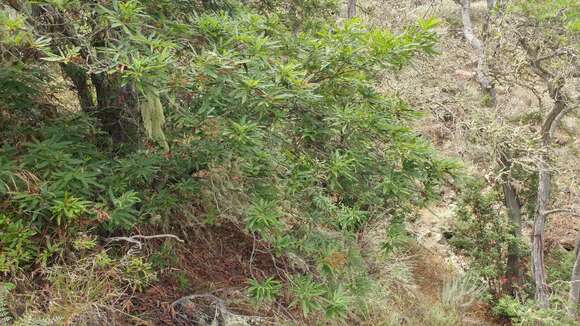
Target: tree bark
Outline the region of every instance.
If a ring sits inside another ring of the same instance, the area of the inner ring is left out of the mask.
[[[138,94],[129,86],[122,86],[117,76],[108,75],[107,73],[89,74],[87,65],[91,63],[90,53],[85,44],[79,40],[70,22],[55,9],[47,9],[39,5],[32,5],[32,13],[28,22],[43,35],[58,34],[63,46],[73,45],[80,48],[79,58],[83,63],[79,64],[67,63],[61,63],[63,77],[70,79],[74,86],[82,110],[96,118],[101,128],[111,136],[113,145],[121,145],[132,147],[137,143],[138,126],[140,122],[138,111]],[[105,46],[105,40],[97,38],[99,34],[95,34],[91,47]],[[9,4],[16,10],[21,10],[19,3],[12,0]],[[59,48],[54,43],[51,45],[53,52],[58,53]],[[91,26],[93,31],[97,30],[97,26]]]
[[[489,76],[489,71],[487,63],[484,44],[474,35],[470,14],[470,0],[461,0],[461,9],[463,25],[463,32],[466,39],[471,46],[475,50],[478,59],[476,77],[484,93],[489,97],[491,105],[495,107],[497,102],[496,91],[494,85]]]
[[[521,206],[515,189],[509,180],[508,176],[505,172],[502,181],[502,192],[503,190],[505,204],[508,211],[509,223],[511,228],[512,236],[517,239],[521,239]],[[510,242],[508,246],[508,253],[506,275],[507,282],[506,287],[507,292],[514,296],[516,295],[518,284],[519,286],[521,278],[520,261],[520,251],[517,243]],[[511,161],[503,154],[501,154],[500,163],[507,169],[511,168]]]
[[[86,113],[92,113],[95,109],[95,104],[93,99],[93,95],[89,85],[87,75],[85,71],[81,68],[72,64],[61,64],[62,69],[66,77],[67,77],[72,81],[82,110]]]
[[[568,313],[571,318],[574,319],[577,317],[577,308],[580,298],[580,230],[577,234],[575,248],[575,261],[572,272],[569,295],[569,302]]]
[[[106,131],[112,138],[113,145],[118,145],[123,143],[130,145],[136,142],[136,139],[131,139],[136,137],[137,130],[136,125],[131,125],[128,120],[128,116],[130,116],[132,112],[137,110],[137,105],[136,94],[131,91],[130,87],[121,87],[115,77],[108,76],[104,74],[94,74],[90,77],[95,88],[97,101],[97,108],[95,111],[95,116],[101,124],[102,129]]]
[[[570,98],[564,94],[563,89],[565,79],[557,76],[543,67],[536,48],[528,44],[526,39],[522,37],[519,42],[527,54],[531,69],[537,76],[543,79],[546,84],[550,97],[554,103],[552,108],[543,121],[540,132],[541,140],[541,153],[539,157],[538,169],[539,177],[536,204],[532,237],[532,269],[535,285],[535,297],[540,308],[549,308],[548,294],[544,261],[544,235],[546,219],[549,212],[551,173],[549,165],[549,154],[552,137],[559,123],[563,116],[568,110],[570,106],[568,102]]]
[[[550,194],[550,174],[546,163],[543,158],[539,168],[539,178],[537,198],[537,204],[534,221],[533,229],[532,252],[532,270],[536,288],[535,293],[535,297],[538,303],[541,308],[548,308],[548,297],[544,259],[544,235],[546,215],[544,213],[548,205]]]
[[[550,168],[548,163],[550,146],[553,133],[566,108],[566,104],[565,99],[562,93],[563,81],[556,82],[549,80],[548,87],[550,95],[554,101],[554,106],[545,119],[542,125],[541,131],[542,153],[538,164],[539,172],[539,177],[537,195],[537,204],[534,218],[532,252],[532,260],[533,272],[536,288],[535,296],[541,308],[548,308],[548,298],[546,276],[544,265],[544,233],[545,225],[550,198],[551,174]]]
[[[494,9],[493,8],[495,5],[495,0],[486,0],[487,2],[487,6],[488,10]]]
[[[354,18],[356,15],[356,0],[348,0],[347,7],[347,17],[350,18]]]

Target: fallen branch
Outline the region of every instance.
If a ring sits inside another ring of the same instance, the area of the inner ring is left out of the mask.
[[[275,325],[275,323],[271,322],[269,317],[256,316],[250,315],[242,315],[234,313],[227,308],[224,300],[210,293],[206,293],[204,294],[195,294],[182,297],[171,303],[171,313],[174,319],[177,315],[178,316],[191,322],[192,313],[196,313],[195,309],[196,309],[195,301],[201,299],[209,300],[209,302],[198,302],[198,309],[210,307],[213,303],[215,311],[213,316],[204,309],[198,311],[210,317],[213,317],[213,321],[221,320],[228,325],[232,324],[255,325]],[[179,310],[186,306],[186,310],[182,312]],[[240,318],[244,322],[240,323]],[[197,325],[195,322],[193,324]]]
[[[142,242],[136,239],[142,239],[144,240],[162,238],[172,238],[178,241],[183,243],[185,241],[172,234],[160,234],[158,235],[148,235],[150,236],[142,235],[136,235],[129,237],[114,237],[106,238],[107,243],[118,241],[124,241],[136,244],[139,248],[140,250],[142,247]]]
[[[570,209],[554,209],[552,210],[544,211],[544,215],[546,216],[557,213],[566,213],[575,217],[580,217],[580,213],[574,211]]]
[[[172,308],[179,304],[183,303],[185,301],[190,301],[193,299],[202,298],[206,298],[214,301],[217,302],[220,307],[221,308],[225,308],[225,306],[222,299],[221,299],[214,295],[209,293],[204,293],[206,294],[198,294],[188,295],[180,298],[174,301],[171,305]]]

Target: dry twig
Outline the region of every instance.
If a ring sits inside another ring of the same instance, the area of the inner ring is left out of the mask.
[[[162,238],[172,238],[178,241],[183,243],[185,241],[172,234],[160,234],[158,235],[148,235],[150,236],[142,235],[136,235],[128,237],[114,237],[106,238],[107,243],[118,241],[124,241],[136,244],[140,250],[142,247],[142,242],[136,239],[142,239],[144,240]]]

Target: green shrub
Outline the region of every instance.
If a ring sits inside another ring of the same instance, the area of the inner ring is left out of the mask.
[[[22,220],[13,219],[4,214],[0,214],[0,233],[2,236],[0,239],[0,246],[2,249],[0,253],[0,272],[5,273],[10,272],[14,272],[18,269],[24,268],[36,258],[38,248],[33,238],[37,233],[33,225],[27,224]]]
[[[257,304],[265,302],[271,302],[275,300],[280,294],[282,287],[282,283],[270,277],[261,282],[257,280],[253,279],[248,280],[249,285],[248,290],[249,295],[252,300]]]
[[[505,317],[509,319],[516,319],[520,316],[521,312],[521,306],[520,302],[516,299],[508,296],[503,296],[497,300],[496,304],[492,308],[493,313],[498,316]]]
[[[327,294],[325,299],[326,303],[324,307],[324,312],[327,319],[334,320],[338,320],[340,321],[345,320],[349,311],[355,310],[349,307],[352,302],[352,298],[345,290],[340,287],[338,287]]]
[[[12,284],[8,283],[0,283],[0,325],[8,325],[10,324],[12,320],[12,316],[7,307],[8,304],[6,299],[9,292],[12,288]]]
[[[447,308],[443,306],[439,305],[435,305],[427,309],[428,313],[426,317],[425,324],[431,326],[458,326],[463,324],[460,317],[456,310]]]
[[[481,283],[481,281],[471,275],[460,275],[445,283],[441,295],[441,301],[443,305],[456,311],[461,314],[465,312],[468,308],[481,298],[486,289]]]
[[[322,287],[320,284],[313,280],[311,276],[300,276],[293,278],[290,282],[291,285],[290,290],[294,298],[290,306],[297,306],[301,309],[302,313],[306,316],[321,309],[321,301],[326,291]]]
[[[334,1],[302,1],[290,10],[284,3],[273,1],[268,15],[235,1],[187,2],[148,2],[135,0],[95,3],[90,1],[23,2],[13,15],[2,14],[0,21],[0,53],[10,59],[1,65],[0,83],[8,87],[7,102],[14,127],[3,133],[0,161],[0,206],[19,219],[1,224],[8,229],[26,231],[7,239],[15,253],[25,253],[19,260],[6,260],[4,269],[12,270],[34,261],[45,267],[86,253],[93,242],[77,240],[85,236],[101,238],[129,233],[149,222],[157,229],[181,229],[185,224],[231,222],[244,229],[277,255],[299,256],[312,267],[310,277],[289,287],[304,314],[318,310],[318,303],[328,318],[342,320],[358,308],[349,303],[367,291],[365,266],[357,242],[358,233],[375,218],[397,216],[387,237],[402,237],[405,218],[437,196],[448,175],[455,171],[457,163],[440,158],[428,143],[409,127],[420,114],[396,97],[385,96],[374,85],[383,73],[395,73],[417,57],[435,54],[437,19],[421,20],[396,34],[352,20],[339,23],[329,16],[336,7]],[[141,258],[132,258],[124,269],[125,280],[134,291],[141,291],[155,280],[153,266]],[[251,279],[249,293],[255,301],[273,301],[284,286],[270,277],[261,282]],[[52,96],[66,87],[75,91],[79,107],[67,112]],[[56,110],[38,110],[48,101]],[[398,247],[396,238],[385,247]],[[48,240],[34,234],[49,234]],[[98,261],[107,266],[105,255]],[[48,10],[34,10],[37,5]]]
[[[134,291],[142,291],[153,282],[156,278],[156,273],[153,271],[151,263],[146,262],[143,258],[139,257],[130,257],[127,262],[124,266],[123,274],[123,278],[130,286]]]
[[[456,250],[470,258],[470,271],[475,275],[484,279],[493,296],[501,296],[503,289],[503,279],[506,272],[507,252],[508,246],[514,242],[521,247],[520,251],[524,256],[526,249],[521,239],[515,239],[511,234],[507,218],[501,211],[501,197],[495,189],[486,190],[482,181],[473,180],[468,182],[463,187],[463,191],[455,215],[452,226],[453,232],[452,236],[449,240],[450,245]]]

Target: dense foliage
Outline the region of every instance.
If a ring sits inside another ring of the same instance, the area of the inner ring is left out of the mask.
[[[373,85],[382,72],[399,70],[417,56],[434,54],[436,20],[421,21],[397,35],[365,26],[355,19],[337,24],[331,15],[333,3],[305,1],[291,8],[275,3],[258,3],[253,10],[233,2],[111,1],[9,1],[0,12],[0,94],[1,124],[0,188],[1,272],[7,276],[77,260],[93,249],[97,254],[103,238],[113,235],[129,235],[141,228],[174,232],[185,219],[193,223],[235,223],[264,243],[274,255],[302,257],[312,268],[287,280],[276,280],[272,274],[249,281],[249,294],[257,303],[277,299],[285,281],[293,303],[305,316],[322,310],[329,319],[344,319],[356,308],[348,304],[352,298],[362,295],[364,271],[355,235],[372,220],[409,214],[439,193],[439,187],[456,164],[437,158],[428,143],[407,127],[418,113],[397,98],[385,97]],[[156,280],[150,264],[136,257],[121,264],[125,278],[133,291],[140,291]],[[309,20],[303,15],[310,10],[321,13]]]

